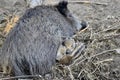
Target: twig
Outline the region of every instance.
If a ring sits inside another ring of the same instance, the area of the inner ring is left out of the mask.
[[[84,70],[83,68],[78,75],[77,77],[78,79]]]
[[[111,49],[111,50],[107,50],[100,53],[98,53],[90,57],[87,58],[85,58],[78,63],[76,63],[76,65],[80,64],[80,63],[84,62],[85,60],[87,60],[87,59],[90,60],[92,58],[106,53],[111,51],[116,51],[117,49]],[[119,48],[118,48],[119,49]]]
[[[44,78],[40,75],[22,75],[24,76],[20,76],[10,77],[0,78],[0,80],[6,80],[13,79],[17,79],[30,78],[38,78],[36,77],[41,78],[43,79]]]
[[[85,50],[85,46],[82,42],[80,46],[78,45],[75,49],[71,54],[71,56],[76,56],[76,57],[78,56],[74,54],[78,51],[79,51],[78,55],[79,54],[83,51],[84,48]]]
[[[120,30],[120,28],[108,28],[110,29],[106,29],[102,31],[101,31],[97,33],[102,33],[105,32],[103,33],[108,32],[113,32],[119,30]],[[119,27],[120,25],[118,26],[116,27]]]
[[[106,50],[100,53],[98,53],[88,58],[90,59],[97,56],[101,55],[108,52],[115,51],[117,49],[113,49],[109,50]]]
[[[77,37],[79,35],[81,35],[79,34],[85,31],[89,28],[89,24],[85,29],[79,31],[74,35],[71,37],[73,38]]]
[[[81,41],[94,41],[92,40],[99,41],[108,40],[109,39],[116,38],[120,37],[120,34],[116,34],[112,35],[106,36],[102,38],[98,38],[88,39],[78,39]],[[94,36],[94,35],[93,34],[93,36]]]
[[[78,65],[88,59],[86,58],[84,59],[74,65]]]
[[[114,34],[116,35],[104,36],[106,37],[102,39],[98,39],[98,41],[107,40],[107,39],[116,38],[120,37],[120,34]]]
[[[116,49],[115,49],[117,53],[119,53],[120,55],[120,48]]]
[[[91,4],[100,5],[107,6],[109,4],[107,3],[102,3],[98,2],[86,1],[68,1],[69,4]],[[52,2],[45,4],[48,5],[52,5],[50,4],[54,5],[58,4],[58,1],[54,2]]]
[[[86,1],[68,1],[68,3],[72,3],[83,4],[94,4],[99,5],[103,5],[107,6],[109,4],[105,3],[96,2]]]
[[[70,66],[67,66],[68,69],[70,73],[70,76],[71,80],[74,80],[74,77],[71,70]]]
[[[113,59],[104,59],[106,60],[99,61],[93,64],[99,64],[105,62],[113,61]]]
[[[86,70],[84,68],[84,72],[88,75],[86,76],[90,79],[88,80],[94,80],[93,76]]]
[[[95,70],[90,73],[91,74],[95,73],[99,68],[99,65],[97,65],[95,69]]]

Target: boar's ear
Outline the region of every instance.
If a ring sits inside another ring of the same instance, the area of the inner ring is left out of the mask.
[[[66,13],[66,11],[69,9],[67,8],[68,2],[66,1],[63,1],[59,2],[56,6],[56,7],[61,14],[66,17],[67,16]]]

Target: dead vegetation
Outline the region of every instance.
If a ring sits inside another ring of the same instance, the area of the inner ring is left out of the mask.
[[[58,64],[57,63],[55,67],[53,67],[52,75],[47,75],[45,78],[48,80],[51,78],[54,80],[119,80],[120,78],[120,19],[119,12],[116,12],[120,10],[120,6],[119,5],[120,1],[118,0],[108,0],[107,5],[100,5],[92,4],[92,3],[88,5],[84,4],[80,5],[81,4],[77,4],[73,6],[71,3],[70,8],[74,10],[72,11],[81,18],[88,21],[89,28],[88,28],[77,36],[76,37],[80,42],[84,42],[86,45],[84,52],[82,52],[80,56],[69,65],[68,66],[64,65]],[[43,77],[39,75],[32,75],[30,76],[22,76],[14,77],[2,78],[5,79],[26,78],[27,77],[36,77],[41,80]],[[2,33],[4,29],[7,33],[8,32],[10,27],[1,27],[0,29],[1,33]],[[1,37],[0,44],[2,44],[3,40],[4,40],[2,36]],[[16,19],[18,18],[12,18],[14,23],[15,22],[18,20]],[[7,19],[4,23],[7,25],[11,24],[9,23],[6,23]],[[101,0],[102,4],[106,0],[103,0],[103,2]],[[80,17],[84,15],[86,16],[82,17]],[[2,73],[2,72],[0,73],[1,75]],[[95,0],[91,0],[93,1]],[[81,9],[82,7],[82,11]],[[15,23],[12,24],[13,25]],[[15,19],[15,21],[14,20]]]
[[[11,19],[7,19],[7,23],[3,31],[3,35],[6,36],[15,25],[17,22],[19,18],[18,16],[12,16],[12,18]]]

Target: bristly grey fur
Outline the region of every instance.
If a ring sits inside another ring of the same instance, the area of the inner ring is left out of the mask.
[[[61,44],[62,36],[66,37],[70,37],[74,34],[75,30],[75,26],[73,26],[71,22],[64,16],[59,12],[55,6],[39,6],[30,9],[25,12],[25,13],[20,19],[17,24],[12,30],[7,37],[6,40],[3,45],[0,57],[1,61],[1,65],[5,66],[9,66],[13,69],[12,70],[13,75],[17,76],[22,75],[34,75],[38,74],[43,75],[49,72],[50,72],[51,68],[55,63],[56,56],[58,47],[59,47],[59,44]]]

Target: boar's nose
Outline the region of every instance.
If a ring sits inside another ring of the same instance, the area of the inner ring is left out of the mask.
[[[87,23],[86,22],[82,20],[81,23],[81,29],[79,30],[82,30],[86,28],[87,27]]]

